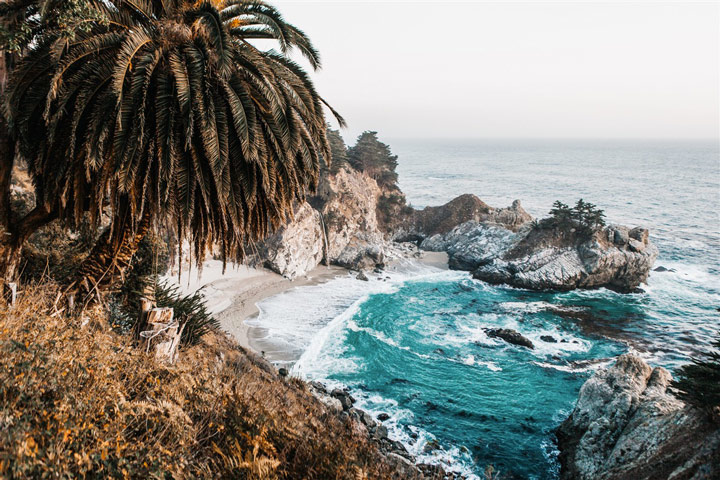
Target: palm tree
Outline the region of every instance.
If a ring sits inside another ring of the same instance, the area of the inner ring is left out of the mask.
[[[53,213],[68,227],[75,227],[85,214],[97,228],[106,213],[112,221],[79,271],[78,280],[83,292],[114,283],[123,273],[144,234],[154,226],[175,230],[179,240],[188,240],[199,263],[210,245],[216,245],[223,260],[242,260],[245,245],[257,241],[292,215],[292,208],[317,182],[320,156],[330,157],[323,104],[306,72],[287,55],[295,47],[315,69],[321,65],[318,54],[304,33],[286,22],[276,9],[262,1],[118,0],[112,2],[90,2],[104,21],[86,20],[71,38],[51,33],[39,36],[12,76],[5,110],[36,185],[37,203]],[[252,43],[256,39],[273,40],[280,51],[260,49]]]

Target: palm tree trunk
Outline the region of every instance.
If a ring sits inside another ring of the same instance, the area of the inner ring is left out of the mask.
[[[130,230],[123,221],[115,221],[102,235],[78,270],[74,284],[77,288],[78,298],[85,304],[98,297],[100,292],[117,287],[121,284],[141,241],[151,229],[152,223],[150,215],[146,214],[143,218],[135,231]]]
[[[12,221],[12,216],[11,212],[2,212],[3,215],[7,215],[7,223],[4,219],[0,228],[0,282],[6,284],[10,282],[16,282],[19,274],[18,269],[20,265],[22,248],[24,244],[31,235],[41,227],[48,224],[57,217],[56,213],[48,211],[43,206],[37,206],[19,221]]]

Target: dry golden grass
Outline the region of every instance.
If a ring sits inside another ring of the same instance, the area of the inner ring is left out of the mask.
[[[47,285],[26,288],[16,307],[0,306],[0,475],[4,478],[273,478],[302,479],[398,478],[370,442],[354,431],[353,423],[342,423],[309,394],[303,381],[282,381],[270,367],[223,336],[213,333],[206,335],[200,344],[182,352],[177,365],[164,367],[127,339],[112,332],[101,309],[85,313],[82,317],[67,318],[51,314],[58,289]]]

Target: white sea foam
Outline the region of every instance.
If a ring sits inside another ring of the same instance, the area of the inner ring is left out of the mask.
[[[357,362],[346,358],[339,360],[340,354],[344,352],[345,329],[367,332],[378,340],[394,347],[408,350],[382,332],[357,325],[352,319],[370,295],[382,293],[391,295],[407,281],[433,281],[456,280],[467,277],[467,273],[444,270],[412,262],[397,270],[384,272],[379,276],[372,276],[369,282],[359,281],[349,275],[334,279],[322,285],[300,287],[268,299],[258,304],[260,313],[256,319],[247,322],[251,325],[266,328],[269,336],[282,340],[295,347],[299,347],[303,352],[293,368],[294,374],[309,378],[323,379],[335,373],[355,371],[360,367]],[[302,311],[296,308],[302,304]]]
[[[398,407],[398,402],[392,399],[388,399],[376,394],[369,395],[362,391],[354,391],[353,394],[357,400],[356,407],[367,412],[376,419],[380,413],[387,413],[390,418],[381,423],[388,429],[388,436],[393,440],[401,442],[405,447],[416,459],[416,463],[436,464],[442,466],[445,470],[459,473],[469,480],[479,480],[478,476],[472,472],[473,459],[467,451],[463,452],[458,446],[452,446],[446,449],[442,446],[429,452],[424,451],[426,446],[430,441],[435,443],[436,439],[433,434],[416,425],[412,424],[414,416],[410,410]],[[418,437],[414,440],[410,435],[411,431]]]
[[[532,362],[532,363],[541,367],[569,373],[575,373],[591,371],[595,371],[601,368],[604,368],[613,362],[614,358],[603,362],[589,363],[577,365],[578,364],[557,364],[546,362]]]
[[[491,361],[477,361],[476,364],[478,365],[487,367],[489,370],[494,371],[502,371],[502,368],[498,366],[498,365]]]
[[[356,372],[363,367],[359,358],[348,357],[344,341],[347,331],[361,331],[388,345],[411,352],[409,347],[403,346],[383,332],[371,328],[359,326],[353,319],[365,301],[373,294],[395,292],[404,283],[410,281],[456,281],[468,278],[468,274],[464,272],[447,271],[411,262],[402,266],[403,270],[383,273],[382,278],[390,277],[385,281],[379,281],[373,276],[369,282],[360,282],[350,276],[338,278],[317,286],[300,287],[263,301],[258,305],[260,312],[258,317],[247,323],[268,329],[268,336],[283,339],[292,345],[301,347],[304,351],[292,368],[291,374],[305,378],[320,380],[329,388],[342,388],[343,384],[330,378],[334,374]],[[355,390],[353,394],[358,400],[356,406],[376,417],[382,412],[389,414],[391,418],[383,422],[388,428],[390,438],[402,442],[419,461],[441,465],[449,471],[457,471],[464,474],[468,479],[478,479],[471,471],[472,459],[455,446],[448,450],[440,449],[427,454],[423,450],[428,441],[435,438],[432,434],[412,425],[413,415],[410,410],[398,407],[397,401],[376,394],[368,395],[364,392]],[[499,368],[491,362],[477,362],[492,370]],[[410,437],[408,428],[418,433],[418,439],[414,440]],[[427,354],[412,352],[420,358],[431,358]],[[488,338],[480,330],[476,335],[477,339]],[[414,303],[424,303],[424,299],[414,299]],[[302,304],[302,311],[296,308]]]

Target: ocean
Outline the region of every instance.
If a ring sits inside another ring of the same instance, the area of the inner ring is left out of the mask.
[[[349,275],[318,285],[297,288],[259,303],[260,316],[249,321],[298,358],[291,371],[294,375],[352,389],[360,407],[376,415],[385,411],[391,438],[401,441],[422,462],[436,463],[479,479],[489,465],[504,478],[557,479],[559,470],[553,432],[572,410],[580,387],[595,369],[611,364],[614,356],[631,351],[672,371],[717,338],[720,327],[720,158],[717,142],[559,141],[444,141],[384,139],[399,157],[400,186],[413,206],[440,205],[463,193],[474,193],[491,206],[505,207],[518,198],[532,216],[544,217],[556,199],[572,205],[580,197],[604,209],[609,223],[649,227],[651,239],[661,251],[656,264],[667,271],[653,271],[643,294],[622,295],[605,289],[559,293],[529,291],[475,281],[468,273],[442,270],[409,261],[364,283]],[[534,342],[533,351],[486,337],[483,327],[513,327]]]

